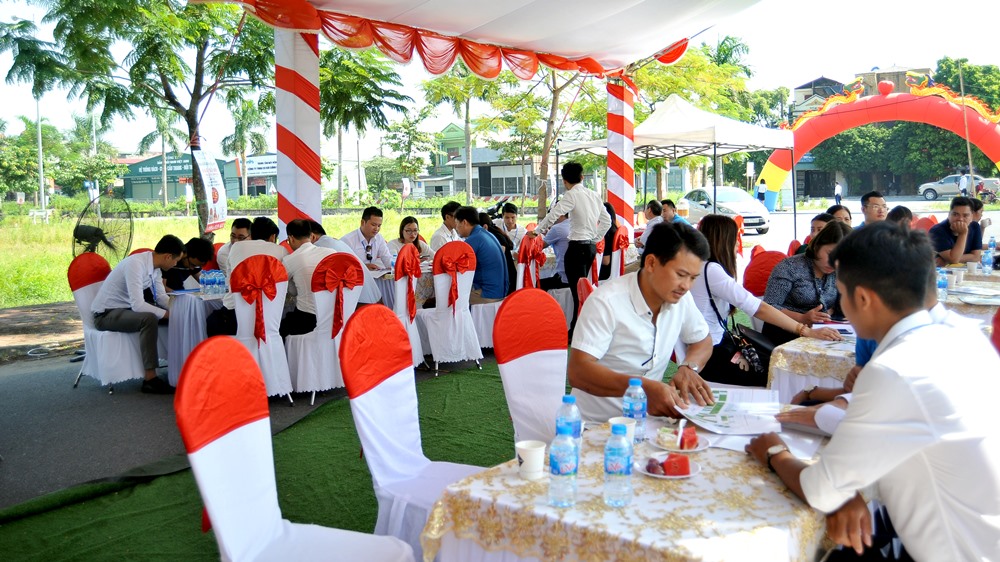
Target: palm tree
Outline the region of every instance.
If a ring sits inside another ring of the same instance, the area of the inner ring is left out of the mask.
[[[137,148],[139,153],[147,153],[155,142],[159,139],[161,150],[161,177],[164,207],[168,205],[166,150],[168,143],[175,152],[180,152],[182,144],[186,144],[187,136],[184,132],[172,126],[179,121],[179,117],[174,111],[151,107],[149,112],[156,122],[156,129],[148,133],[140,140]]]
[[[371,125],[383,131],[390,126],[385,113],[386,109],[402,113],[406,111],[405,102],[413,102],[411,98],[392,88],[401,87],[403,83],[390,62],[375,50],[349,51],[335,47],[320,54],[320,113],[323,134],[327,139],[336,133],[338,149],[337,166],[338,203],[342,204],[344,200],[342,162],[343,158],[342,131],[352,125],[359,136]]]
[[[239,156],[242,169],[241,195],[248,195],[247,178],[246,169],[248,148],[255,154],[265,153],[268,149],[266,137],[258,129],[268,125],[265,115],[252,100],[235,98],[229,103],[234,123],[234,132],[222,139],[221,144],[222,151],[227,155]]]

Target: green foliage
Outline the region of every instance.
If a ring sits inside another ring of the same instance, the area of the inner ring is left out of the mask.
[[[393,187],[400,186],[403,175],[399,161],[395,159],[382,156],[378,156],[370,160],[364,162],[365,176],[370,189],[377,191]]]
[[[414,178],[425,172],[428,163],[423,155],[436,151],[435,136],[420,129],[422,124],[432,113],[434,109],[430,106],[426,106],[418,111],[405,111],[401,120],[390,125],[388,133],[385,137],[386,145],[397,154],[398,167],[403,176]]]

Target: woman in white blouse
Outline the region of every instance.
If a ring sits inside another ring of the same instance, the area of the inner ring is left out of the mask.
[[[429,261],[433,259],[434,252],[428,244],[419,239],[419,224],[416,218],[412,216],[407,216],[402,219],[399,228],[399,238],[388,241],[388,246],[391,253],[396,257],[405,244],[413,244],[417,247],[421,261]]]
[[[700,277],[694,281],[690,291],[698,308],[706,319],[713,342],[713,354],[701,372],[704,379],[711,382],[748,386],[767,386],[767,375],[755,376],[748,371],[749,365],[741,358],[734,363],[735,349],[725,344],[723,323],[727,323],[737,308],[752,316],[803,336],[827,340],[841,340],[838,332],[829,328],[813,329],[797,322],[752,294],[736,282],[737,225],[731,217],[720,215],[707,215],[700,221],[699,229],[708,240],[711,254]],[[714,309],[709,298],[709,289],[715,304]]]

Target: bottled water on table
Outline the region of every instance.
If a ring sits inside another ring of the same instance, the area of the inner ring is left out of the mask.
[[[612,433],[605,446],[604,455],[604,503],[610,507],[622,507],[630,504],[632,497],[631,475],[633,458],[633,448],[626,438],[626,427],[621,424],[613,424]]]
[[[557,434],[550,446],[550,464],[549,505],[556,507],[571,507],[575,505],[577,490],[577,474],[579,462],[579,450],[568,426],[557,427]]]
[[[639,378],[631,378],[629,382],[629,386],[623,398],[623,416],[632,418],[636,420],[634,435],[634,444],[642,443],[645,439],[645,425],[647,414],[647,398],[642,386],[642,380]]]
[[[993,268],[993,250],[989,249],[982,253],[981,260],[981,266],[983,271],[983,275],[991,275]]]
[[[565,395],[562,399],[562,404],[557,411],[556,418],[556,429],[562,426],[569,426],[578,450],[582,444],[582,418],[579,409],[576,405],[576,401],[575,396],[569,395]]]
[[[944,268],[937,268],[937,295],[938,301],[943,302],[947,299],[948,292],[947,285],[947,275]]]

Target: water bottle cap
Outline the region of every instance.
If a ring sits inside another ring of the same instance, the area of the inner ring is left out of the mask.
[[[639,378],[630,378],[629,383],[630,386],[641,386],[643,381]]]
[[[571,395],[564,395],[562,398],[562,403],[567,404],[575,404],[576,400],[575,396]]]
[[[627,435],[627,427],[623,424],[613,424],[611,427],[611,431],[613,435]]]
[[[556,435],[573,435],[573,428],[569,425],[561,425],[556,427]]]

